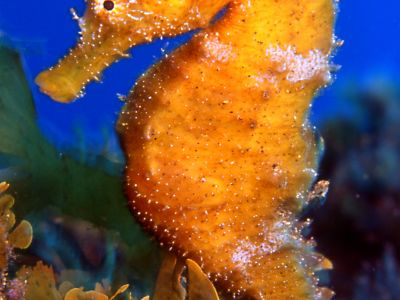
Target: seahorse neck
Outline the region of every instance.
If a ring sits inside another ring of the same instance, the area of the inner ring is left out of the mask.
[[[332,23],[334,12],[330,0],[310,2],[309,0],[238,0],[230,3],[226,14],[215,24],[208,28],[199,36],[201,47],[211,59],[213,65],[220,67],[230,74],[234,74],[243,87],[248,86],[260,90],[260,94],[264,91],[275,94],[275,98],[284,99],[276,102],[277,107],[287,102],[285,110],[290,110],[294,113],[284,113],[291,118],[297,116],[296,126],[301,127],[313,94],[321,85],[326,84],[329,73],[328,58],[332,43]],[[272,52],[275,57],[271,57],[267,52]],[[285,123],[286,119],[282,118],[280,123]],[[318,11],[320,16],[315,15]],[[292,69],[288,69],[288,64]]]
[[[227,13],[222,19],[209,29],[212,33],[218,33],[222,40],[226,42],[233,41],[240,51],[255,53],[258,48],[260,52],[265,53],[265,48],[270,45],[275,45],[283,47],[290,45],[294,45],[300,53],[305,53],[312,49],[316,48],[320,49],[323,53],[327,53],[331,50],[332,42],[331,35],[325,33],[332,30],[330,26],[334,15],[330,1],[325,1],[322,5],[319,0],[314,4],[307,0],[235,0],[229,4]],[[310,30],[314,33],[305,37],[304,33],[304,26],[309,26],[312,24],[319,27],[314,30]],[[314,24],[319,22],[316,15],[317,10],[332,18],[321,18],[320,24]],[[326,8],[322,7],[324,4]]]
[[[267,0],[243,0],[241,1],[234,1],[229,4],[227,12],[221,20],[214,26],[210,28],[211,32],[219,35],[222,41],[235,43],[235,45],[239,44],[244,46],[240,50],[250,49],[254,53],[254,48],[262,48],[260,47],[268,38],[268,34],[264,30],[272,26],[268,23],[273,22],[272,16],[269,15],[266,3],[271,2]]]

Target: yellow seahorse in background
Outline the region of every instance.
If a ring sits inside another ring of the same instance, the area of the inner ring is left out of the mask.
[[[193,39],[155,65],[137,82],[119,119],[118,128],[127,159],[126,178],[126,192],[133,212],[140,223],[159,240],[162,245],[179,256],[194,259],[216,284],[220,293],[246,299],[325,299],[330,297],[331,291],[318,287],[313,271],[324,266],[324,259],[311,251],[312,243],[303,239],[295,216],[305,204],[308,190],[315,176],[316,162],[316,147],[313,135],[305,120],[311,101],[317,90],[329,82],[329,57],[333,46],[334,3],[330,0],[168,0],[89,0],[85,17],[79,20],[82,31],[81,42],[59,64],[37,76],[37,82],[43,91],[58,101],[67,102],[77,97],[86,83],[97,78],[104,68],[124,55],[130,47],[164,36],[172,36],[197,28],[203,28]],[[215,24],[210,21],[226,5],[228,11]]]

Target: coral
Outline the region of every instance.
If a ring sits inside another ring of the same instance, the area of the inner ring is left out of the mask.
[[[20,280],[14,280],[10,281],[8,277],[8,271],[10,262],[13,260],[14,254],[14,249],[25,249],[31,245],[33,233],[32,228],[29,222],[24,220],[19,223],[19,225],[15,226],[16,219],[14,214],[11,209],[14,204],[14,198],[9,194],[1,195],[8,190],[9,184],[2,182],[0,184],[0,278],[1,282],[0,291],[0,298],[4,298],[6,294],[9,297],[13,296],[16,299],[22,299],[24,289],[21,289],[22,281]]]
[[[61,296],[57,289],[55,280],[53,270],[52,268],[45,265],[41,262],[39,262],[32,268],[28,267],[24,267],[19,270],[17,274],[18,279],[22,282],[25,282],[25,292],[24,299],[29,300],[41,299],[46,300],[62,300]]]
[[[142,226],[153,234],[163,246],[182,257],[196,261],[216,284],[221,294],[252,299],[293,299],[330,298],[331,292],[318,287],[314,272],[322,259],[311,259],[313,243],[304,239],[301,233],[303,226],[297,219],[297,215],[307,202],[307,191],[315,177],[317,164],[317,149],[312,130],[305,120],[315,92],[330,81],[329,59],[333,45],[334,5],[331,0],[308,1],[304,0],[206,1],[197,2],[181,0],[168,1],[161,6],[158,1],[109,1],[91,0],[83,19],[79,19],[83,35],[79,43],[57,66],[40,74],[36,80],[42,91],[61,102],[67,102],[77,97],[86,83],[98,77],[101,71],[112,62],[123,56],[128,48],[161,36],[171,36],[199,27],[204,27],[193,39],[150,69],[136,84],[119,119],[118,128],[127,159],[126,191],[132,211]],[[224,16],[215,23],[211,22],[214,15],[225,6],[229,6]]]
[[[124,285],[119,288],[112,296],[108,297],[105,292],[101,285],[97,284],[95,289],[94,291],[90,291],[84,292],[82,288],[74,288],[68,291],[65,295],[65,296],[64,300],[77,300],[81,299],[84,300],[112,300],[116,298],[118,296],[124,293],[129,287],[129,285]]]
[[[83,288],[74,288],[72,284],[68,282],[64,282],[58,286],[56,283],[55,275],[52,268],[45,265],[40,261],[33,267],[23,267],[18,271],[17,276],[19,282],[24,282],[24,300],[35,300],[39,299],[44,300],[79,300],[77,299],[86,300],[110,300],[114,299],[119,295],[124,293],[129,287],[129,285],[125,285],[119,288],[112,296],[108,296],[108,293],[101,284],[96,284],[96,289],[91,291],[84,291]]]
[[[11,281],[10,285],[8,285],[9,281],[8,276],[8,267],[14,255],[14,249],[26,249],[31,244],[33,232],[30,223],[24,220],[19,223],[19,225],[15,226],[16,219],[14,214],[11,209],[14,204],[14,198],[10,195],[1,195],[7,190],[9,185],[3,181],[0,185],[0,278],[1,282],[0,291],[0,298],[6,295],[14,294],[16,296],[21,293],[20,286],[20,281]]]

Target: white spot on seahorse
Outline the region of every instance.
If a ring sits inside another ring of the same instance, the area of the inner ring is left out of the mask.
[[[295,83],[308,80],[316,76],[321,76],[325,82],[329,82],[331,78],[329,59],[329,55],[325,55],[318,49],[310,50],[306,56],[297,53],[296,48],[290,45],[283,49],[278,46],[271,46],[266,49],[266,54],[272,62],[275,62],[280,64],[279,72],[287,72],[286,79],[290,82]]]
[[[293,220],[288,216],[282,213],[282,220],[277,221],[270,226],[266,223],[260,224],[260,228],[264,229],[261,231],[262,239],[259,243],[252,243],[247,239],[239,240],[237,247],[231,258],[233,263],[235,263],[244,273],[248,265],[256,263],[266,255],[274,253],[286,246],[290,244],[298,244],[301,240],[293,225]]]
[[[205,38],[205,41],[203,45],[204,52],[204,56],[213,63],[217,62],[216,61],[225,63],[230,59],[235,57],[235,56],[232,51],[232,45],[223,43],[220,41],[217,35],[211,35],[207,34]]]

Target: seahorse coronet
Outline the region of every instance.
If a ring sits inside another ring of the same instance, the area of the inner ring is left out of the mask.
[[[135,83],[119,119],[117,127],[126,156],[125,189],[132,213],[143,227],[157,238],[162,246],[180,256],[196,261],[216,284],[220,293],[243,299],[328,299],[333,295],[330,290],[319,287],[315,271],[332,267],[327,259],[313,251],[314,241],[303,237],[302,228],[308,224],[298,220],[298,214],[309,201],[309,189],[316,177],[318,148],[313,131],[307,121],[307,114],[312,100],[318,90],[330,82],[333,67],[330,63],[331,52],[338,44],[333,35],[336,2],[329,0],[240,0],[196,1],[192,0],[148,1],[113,0],[112,4],[97,0],[90,0],[85,15],[80,21],[82,35],[77,47],[52,69],[39,75],[37,81],[42,90],[58,101],[68,102],[74,99],[88,82],[97,78],[103,69],[124,55],[129,48],[162,36],[174,36],[193,29],[202,28],[189,42],[168,55],[150,69]],[[227,11],[217,22],[211,22],[223,7]]]

